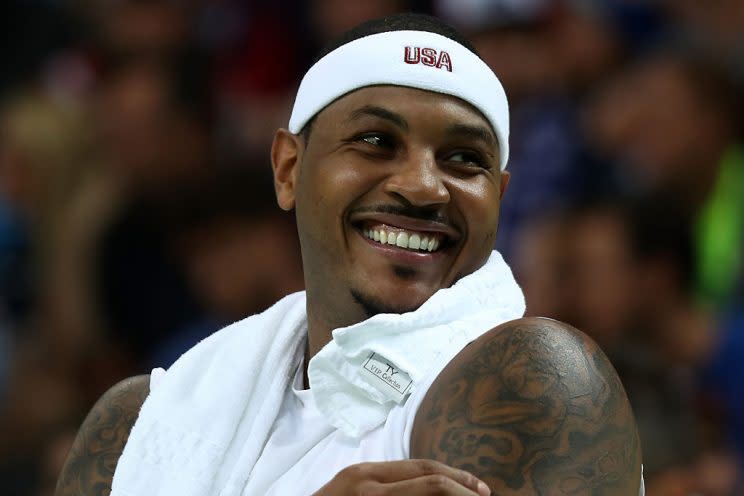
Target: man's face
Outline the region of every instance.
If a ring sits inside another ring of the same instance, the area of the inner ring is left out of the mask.
[[[474,108],[458,98],[415,89],[392,86],[362,88],[334,102],[317,115],[307,144],[302,138],[286,137],[284,147],[293,138],[297,150],[288,185],[278,178],[279,201],[285,209],[295,206],[303,259],[309,311],[333,327],[349,325],[381,311],[400,313],[416,309],[438,289],[448,287],[460,278],[478,269],[487,259],[494,244],[501,196],[508,181],[508,174],[500,172],[498,144],[489,122]],[[275,141],[274,166],[277,171],[277,146]]]

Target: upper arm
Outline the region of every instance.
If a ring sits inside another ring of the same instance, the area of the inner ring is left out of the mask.
[[[141,407],[149,393],[149,375],[142,375],[123,380],[108,390],[93,407],[80,428],[57,482],[55,496],[75,496],[108,495],[111,490],[111,484],[116,466]]]
[[[567,325],[547,319],[525,318],[503,324],[485,334],[457,355],[436,379],[418,410],[411,437],[411,456],[415,458],[431,458],[471,472],[489,484],[494,495],[558,495],[637,496],[639,492],[641,459],[639,439],[631,408],[619,379],[607,358],[588,337]]]

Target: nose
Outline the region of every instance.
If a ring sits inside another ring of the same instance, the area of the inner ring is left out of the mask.
[[[402,199],[411,205],[419,207],[425,207],[448,203],[450,199],[450,193],[443,180],[443,172],[439,167],[433,152],[421,150],[408,154],[405,160],[399,163],[387,179],[385,185],[385,192]]]

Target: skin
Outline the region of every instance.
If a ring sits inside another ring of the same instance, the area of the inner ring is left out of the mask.
[[[352,465],[339,472],[336,477],[318,491],[312,496],[347,496],[351,494],[396,495],[418,496],[419,495],[488,496],[490,492],[487,485],[467,471],[457,469],[434,460],[420,459],[412,459],[386,462],[369,462]]]
[[[111,388],[101,397],[91,410],[80,428],[67,459],[64,468],[58,479],[55,492],[55,496],[102,496],[110,494],[114,470],[142,405],[149,392],[149,375],[142,375],[123,380]]]
[[[510,175],[500,171],[497,140],[487,120],[471,105],[454,97],[403,87],[378,86],[360,89],[334,102],[316,116],[309,141],[281,129],[276,136],[271,155],[279,204],[284,210],[296,209],[308,302],[309,353],[311,357],[329,341],[331,330],[361,321],[370,316],[354,294],[374,303],[380,309],[399,313],[416,309],[437,290],[448,286],[483,265],[491,252],[497,228],[500,202]],[[400,259],[395,253],[382,253],[361,236],[360,225],[377,222],[406,228],[427,218],[431,223],[422,230],[441,229],[451,241],[434,256],[423,256],[414,261]]]
[[[308,348],[305,364],[331,339],[331,330],[364,320],[374,311],[404,312],[415,309],[439,289],[447,287],[483,265],[491,252],[497,227],[500,201],[508,183],[509,174],[499,171],[497,140],[488,122],[475,108],[457,98],[409,88],[378,86],[358,90],[335,101],[315,117],[309,139],[279,129],[271,151],[278,202],[283,209],[295,209],[302,252],[308,305]],[[598,349],[584,336],[583,348],[571,340],[574,362],[595,368],[568,368],[547,335],[537,346],[518,344],[527,356],[513,366],[538,375],[527,385],[540,391],[526,391],[520,399],[525,412],[535,411],[509,436],[522,436],[520,450],[533,454],[509,465],[510,474],[486,470],[459,453],[453,434],[497,437],[520,423],[519,415],[493,401],[513,398],[512,392],[492,386],[511,383],[495,371],[484,379],[471,371],[495,352],[503,354],[500,362],[512,367],[508,357],[494,345],[498,340],[493,331],[470,346],[451,363],[433,385],[417,416],[411,449],[416,460],[352,465],[335,476],[317,495],[353,494],[409,494],[486,495],[490,491],[475,476],[490,483],[492,494],[533,494],[536,487],[550,487],[555,476],[571,481],[571,470],[588,473],[563,459],[575,456],[595,455],[584,444],[613,417],[609,412],[621,407],[625,421],[617,420],[626,434],[635,430],[623,392],[606,359],[594,359]],[[145,388],[116,387],[99,402],[85,421],[60,480],[57,495],[108,494],[113,469],[146,392]],[[434,233],[446,237],[439,252],[415,254],[402,249],[377,246],[361,234],[363,227],[382,225]],[[502,445],[481,443],[482,458],[504,456]],[[463,398],[477,409],[475,416],[462,413]],[[562,422],[572,414],[587,420],[578,430],[578,421]],[[540,380],[566,386],[540,390]],[[538,374],[542,367],[560,372],[559,377]],[[121,416],[115,427],[99,419],[111,419]],[[575,494],[634,494],[596,491]],[[89,442],[90,438],[107,440],[104,446]],[[542,408],[545,401],[563,408]],[[100,481],[97,493],[91,484],[86,481]],[[641,461],[633,459],[634,466],[638,472]]]
[[[411,437],[411,456],[429,458],[472,473],[488,484],[493,494],[557,496],[578,495],[605,496],[638,496],[641,464],[640,444],[631,408],[619,379],[607,358],[590,338],[564,323],[542,318],[523,318],[503,324],[485,334],[458,354],[436,379],[418,410]]]

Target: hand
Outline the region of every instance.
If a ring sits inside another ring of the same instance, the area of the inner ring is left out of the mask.
[[[420,460],[405,460],[386,462],[369,462],[356,464],[343,469],[329,482],[312,496],[383,495],[394,495],[487,496],[491,495],[488,486],[473,475],[465,471],[453,468],[433,460],[418,459]]]

